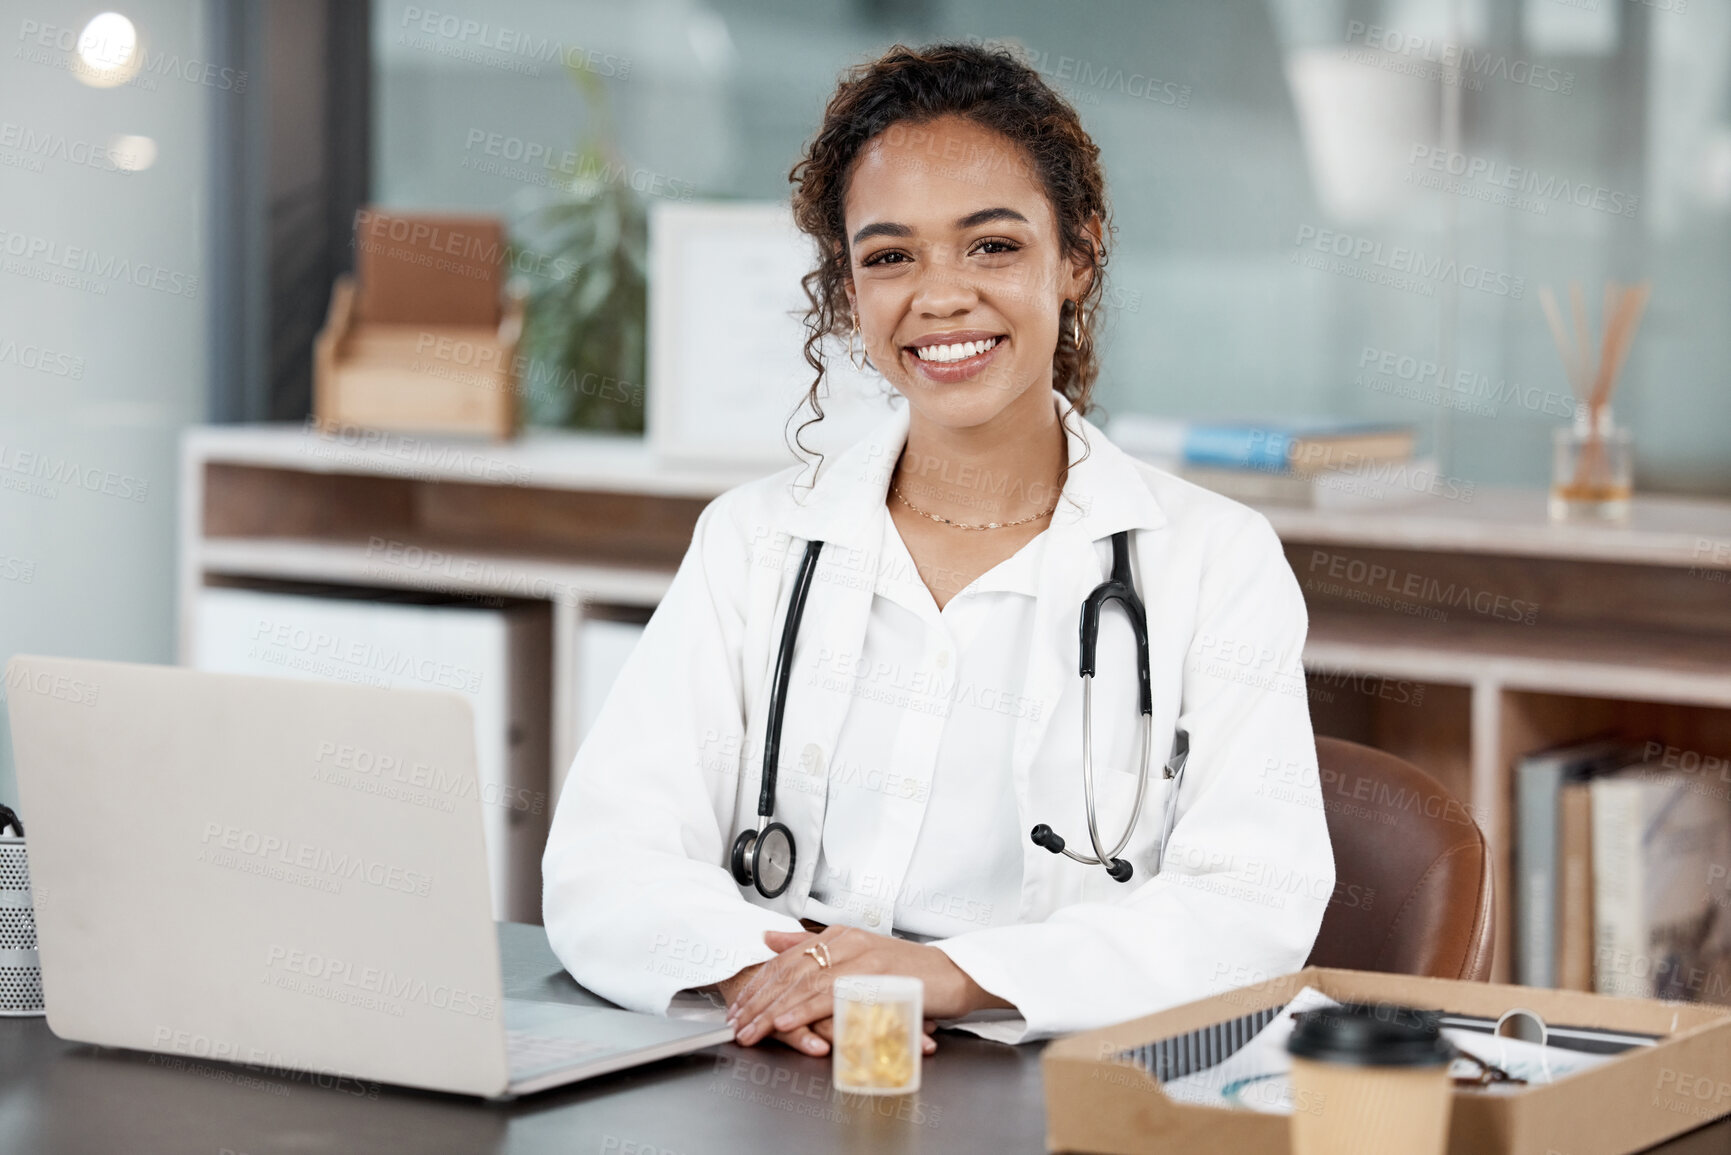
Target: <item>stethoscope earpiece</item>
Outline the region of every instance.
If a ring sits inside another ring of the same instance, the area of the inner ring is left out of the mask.
[[[1065,853],[1065,840],[1048,825],[1043,823],[1035,826],[1030,833],[1031,840],[1034,844],[1055,854]],[[1122,882],[1128,881],[1133,874],[1133,865],[1124,859],[1114,857],[1107,862],[1107,872],[1115,881]]]
[[[1128,530],[1112,534],[1113,561],[1110,576],[1092,591],[1083,604],[1079,626],[1079,672],[1083,685],[1083,753],[1082,764],[1088,832],[1094,852],[1093,857],[1068,849],[1064,840],[1047,824],[1036,825],[1030,833],[1031,840],[1039,847],[1087,865],[1103,865],[1113,880],[1126,883],[1133,875],[1133,865],[1118,855],[1128,844],[1139,817],[1148,779],[1152,720],[1151,674],[1145,609],[1135,590],[1129,559]],[[1142,752],[1135,798],[1130,819],[1116,846],[1106,849],[1098,830],[1092,760],[1091,725],[1091,690],[1096,663],[1100,613],[1106,602],[1116,600],[1123,606],[1137,644],[1140,710],[1142,717]],[[1176,794],[1176,785],[1169,794],[1168,808]]]

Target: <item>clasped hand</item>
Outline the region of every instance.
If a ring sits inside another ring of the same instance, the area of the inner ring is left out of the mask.
[[[819,933],[765,931],[765,942],[778,956],[747,968],[716,986],[728,1003],[728,1021],[741,1045],[752,1045],[770,1036],[808,1054],[825,1055],[833,1038],[833,983],[837,976],[857,974],[896,974],[920,978],[924,986],[925,1035],[921,1048],[928,1054],[935,1050],[934,1019],[959,1018],[981,1007],[1011,1005],[987,993],[938,948],[850,927],[830,926]],[[822,968],[807,949],[819,942],[827,948],[830,965]]]

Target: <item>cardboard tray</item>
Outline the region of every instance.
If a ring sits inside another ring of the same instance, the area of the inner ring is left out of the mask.
[[[522,322],[521,300],[509,297],[498,327],[430,323],[414,324],[365,322],[356,316],[356,289],[350,277],[338,277],[325,324],[314,342],[314,406],[317,422],[327,428],[355,427],[425,434],[479,434],[503,440],[513,436],[517,424],[518,348]]]
[[[1632,1048],[1599,1066],[1555,1083],[1495,1095],[1471,1090],[1455,1091],[1448,1148],[1451,1155],[1620,1155],[1640,1151],[1731,1112],[1731,1006],[1638,999],[1506,985],[1312,967],[1122,1024],[1058,1039],[1043,1052],[1049,1151],[1102,1155],[1208,1153],[1212,1155],[1285,1155],[1288,1151],[1288,1116],[1175,1103],[1166,1097],[1150,1068],[1178,1075],[1218,1061],[1248,1039],[1306,985],[1341,1001],[1388,1002],[1494,1018],[1515,1007],[1537,1012],[1548,1023],[1664,1036],[1657,1045]]]
[[[505,240],[502,222],[490,217],[391,213],[369,208],[356,213],[356,275],[338,277],[314,350],[314,408],[316,420],[326,428],[356,427],[428,434],[480,434],[504,440],[516,431],[522,296],[504,291]]]

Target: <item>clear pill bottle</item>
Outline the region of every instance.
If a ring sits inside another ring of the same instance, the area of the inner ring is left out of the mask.
[[[920,1085],[923,1012],[923,982],[915,977],[887,975],[850,975],[834,980],[833,1084],[838,1091],[851,1094],[894,1095],[917,1091]]]

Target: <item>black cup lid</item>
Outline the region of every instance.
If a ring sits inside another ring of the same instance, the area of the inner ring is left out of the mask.
[[[1441,1034],[1438,1013],[1392,1004],[1367,1004],[1349,1003],[1334,1007],[1320,1008],[1295,1015],[1296,1023],[1287,1045],[1290,1054],[1303,1058],[1346,1065],[1412,1067],[1445,1065],[1452,1060],[1453,1048]]]

